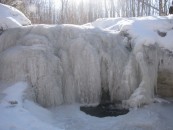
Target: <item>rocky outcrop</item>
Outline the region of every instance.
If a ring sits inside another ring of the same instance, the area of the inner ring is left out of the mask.
[[[160,49],[160,59],[158,71],[158,72],[157,89],[156,94],[161,97],[168,98],[173,97],[173,52],[169,50],[165,49],[161,48],[163,49]]]

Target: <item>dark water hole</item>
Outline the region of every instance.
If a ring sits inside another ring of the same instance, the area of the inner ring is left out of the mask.
[[[113,117],[126,114],[130,111],[127,109],[121,109],[117,107],[115,106],[117,105],[111,104],[100,104],[96,106],[81,106],[80,109],[81,111],[85,112],[85,113],[90,115],[93,116],[103,118],[101,117],[115,116]]]

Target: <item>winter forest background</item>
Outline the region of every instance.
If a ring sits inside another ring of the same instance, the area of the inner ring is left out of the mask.
[[[97,18],[116,17],[131,17],[148,16],[152,15],[159,16],[168,15],[168,9],[171,4],[171,0],[0,0],[0,3],[2,3],[10,5],[17,8],[21,11],[31,20],[33,24],[38,24],[42,23],[47,24],[82,24],[90,22],[96,20]]]

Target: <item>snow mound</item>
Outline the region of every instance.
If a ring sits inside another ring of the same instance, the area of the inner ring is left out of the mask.
[[[30,25],[31,23],[31,21],[21,12],[15,8],[10,6],[6,5],[0,3],[0,12],[1,10],[0,17],[0,28],[6,29],[8,28],[12,28],[21,26]]]
[[[60,130],[60,129],[56,127],[56,128],[50,123],[54,121],[51,118],[51,113],[47,110],[41,107],[30,101],[26,100],[25,99],[24,97],[25,93],[24,92],[28,87],[27,83],[23,82],[19,82],[7,88],[3,91],[3,94],[5,94],[4,98],[1,100],[0,105],[0,109],[1,113],[0,120],[1,124],[0,125],[0,129],[7,130],[11,129],[16,130],[32,130],[30,129],[38,130],[42,129],[43,130],[51,129],[52,130]]]
[[[140,44],[145,45],[158,43],[160,47],[162,47],[166,48],[170,50],[173,50],[173,43],[172,45],[173,38],[171,37],[173,34],[173,16],[171,15],[163,17],[155,16],[132,18],[109,18],[99,19],[89,25],[92,26],[97,27],[103,29],[115,31],[118,31],[125,34],[126,35],[130,35],[127,37],[131,37],[133,41],[134,44]]]

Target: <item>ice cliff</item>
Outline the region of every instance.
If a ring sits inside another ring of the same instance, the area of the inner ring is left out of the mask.
[[[0,38],[0,80],[5,82],[26,81],[31,85],[30,95],[35,101],[46,107],[58,105],[65,103],[72,103],[76,102],[85,103],[97,103],[107,101],[115,102],[118,101],[123,101],[123,104],[129,107],[135,107],[150,103],[152,102],[155,95],[157,95],[158,85],[163,84],[159,81],[158,83],[158,76],[163,80],[168,71],[173,78],[173,56],[172,52],[173,46],[173,37],[171,36],[173,33],[173,23],[171,15],[166,17],[149,17],[143,18],[119,19],[101,19],[89,24],[80,26],[70,25],[34,25],[26,27],[21,27],[9,29],[3,32]],[[167,86],[169,88],[173,84],[169,82]]]

